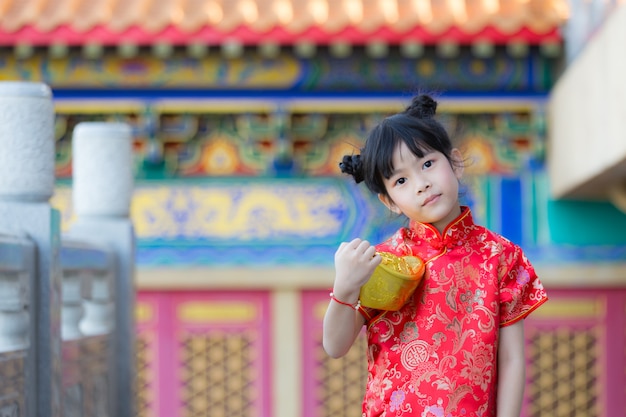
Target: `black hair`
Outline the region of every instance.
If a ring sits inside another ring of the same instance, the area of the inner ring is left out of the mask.
[[[411,152],[420,159],[429,151],[437,151],[442,153],[451,164],[456,164],[452,157],[452,143],[447,132],[440,122],[434,118],[438,104],[430,95],[421,94],[413,98],[409,106],[402,112],[387,117],[371,130],[360,153],[355,155],[345,155],[339,166],[342,172],[352,176],[357,184],[364,181],[369,190],[376,194],[382,194],[388,196],[383,180],[390,178],[393,172],[392,160],[394,151],[401,141],[405,143]]]

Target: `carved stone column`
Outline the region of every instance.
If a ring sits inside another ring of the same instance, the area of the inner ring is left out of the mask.
[[[60,220],[59,213],[51,207],[48,201],[54,191],[54,111],[51,89],[44,84],[33,82],[0,82],[0,229],[3,233],[14,236],[28,236],[34,243],[37,255],[34,261],[29,304],[32,308],[29,319],[31,328],[30,341],[26,362],[30,369],[27,373],[27,411],[17,410],[18,414],[30,417],[62,417],[61,382],[60,291],[61,286],[59,262]]]
[[[112,415],[118,417],[130,417],[134,415],[134,342],[135,338],[134,305],[135,296],[134,279],[135,235],[129,215],[134,184],[132,134],[130,126],[122,123],[84,122],[75,127],[73,135],[73,203],[77,217],[72,229],[67,233],[69,237],[110,249],[113,256],[114,274],[112,286],[112,296],[104,293],[109,291],[108,287],[94,288],[94,303],[101,302],[110,297],[113,303],[114,319],[113,337],[114,355],[112,361],[110,386],[112,390],[111,407]]]
[[[18,82],[0,82],[0,198],[6,200],[47,202],[54,193],[54,113],[50,90],[45,84]]]
[[[94,122],[78,123],[74,130],[73,137],[73,203],[76,216],[95,216],[128,218],[133,188],[133,158],[131,130],[129,125],[120,123]]]

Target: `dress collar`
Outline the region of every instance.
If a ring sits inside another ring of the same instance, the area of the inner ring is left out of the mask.
[[[426,242],[435,249],[439,250],[445,247],[449,250],[456,246],[460,246],[470,235],[475,226],[470,209],[466,206],[461,206],[461,214],[448,225],[441,234],[432,224],[413,221],[409,222],[409,228],[412,240],[416,241],[420,240]]]

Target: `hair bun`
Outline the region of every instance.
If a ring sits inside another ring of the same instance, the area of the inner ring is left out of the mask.
[[[341,172],[353,176],[356,183],[361,183],[364,179],[362,164],[360,155],[345,155],[339,165]]]
[[[431,118],[435,116],[437,107],[437,102],[430,96],[425,94],[421,94],[421,95],[414,97],[411,104],[406,108],[405,113],[411,116],[423,119]]]

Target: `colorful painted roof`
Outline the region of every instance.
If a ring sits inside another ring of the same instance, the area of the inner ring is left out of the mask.
[[[263,42],[271,42],[281,45],[304,43],[323,45],[341,42],[360,44],[376,42],[399,44],[408,40],[425,44],[433,44],[447,41],[466,44],[482,41],[500,44],[516,41],[533,44],[560,40],[559,28],[568,16],[567,0],[121,0],[1,0],[0,5],[0,45],[50,45],[54,44],[79,45],[95,44],[116,45],[127,43],[146,45],[165,43],[176,45],[187,45],[195,43],[214,44],[236,42],[246,45],[257,45]]]

